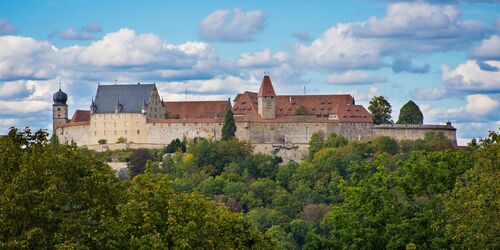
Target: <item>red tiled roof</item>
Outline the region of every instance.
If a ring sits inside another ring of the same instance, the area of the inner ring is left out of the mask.
[[[173,101],[171,102],[164,102],[165,111],[172,117],[178,116],[179,119],[204,118],[213,119],[217,117],[224,117],[226,112],[230,107],[229,101]]]
[[[263,97],[270,96],[276,96],[274,89],[269,76],[267,75],[265,75],[262,81],[259,91],[258,96],[265,96]]]
[[[90,111],[88,110],[76,110],[70,122],[75,122],[90,121]]]
[[[239,117],[238,119],[247,121],[292,122],[315,122],[319,120],[333,122],[333,121],[344,122],[360,122],[373,123],[371,115],[363,106],[354,104],[354,98],[350,95],[282,95],[276,96],[276,119],[262,120],[258,114],[258,105],[257,94],[252,92],[244,92],[243,94],[239,94],[235,100],[233,108],[234,115]],[[308,115],[304,116],[298,116],[294,115],[295,111],[302,106],[307,111]],[[336,114],[339,120],[328,120],[329,116]]]

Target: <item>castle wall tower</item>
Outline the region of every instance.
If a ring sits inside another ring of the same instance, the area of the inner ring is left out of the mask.
[[[262,81],[262,83],[259,90],[258,97],[258,112],[260,116],[264,119],[273,119],[277,116],[275,114],[276,112],[275,107],[276,99],[276,95],[270,79],[269,75],[265,75]]]
[[[68,120],[68,105],[66,104],[67,100],[67,94],[65,93],[59,88],[59,91],[53,94],[53,98],[54,104],[52,105],[53,107],[53,134],[55,134],[56,128],[61,126],[61,125],[66,123]]]

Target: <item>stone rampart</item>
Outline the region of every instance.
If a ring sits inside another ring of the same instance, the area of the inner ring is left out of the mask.
[[[454,128],[450,122],[445,125],[432,125],[394,124],[375,125],[373,128],[373,136],[388,136],[394,139],[399,141],[404,140],[412,140],[423,139],[425,134],[426,133],[431,131],[436,132],[443,132],[446,137],[451,140],[454,146],[457,146],[456,132],[456,128]]]

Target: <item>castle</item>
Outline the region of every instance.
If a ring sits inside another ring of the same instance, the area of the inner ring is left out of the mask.
[[[445,125],[374,125],[371,114],[361,105],[357,105],[353,97],[347,94],[335,95],[276,95],[270,77],[265,74],[258,93],[246,91],[237,95],[233,105],[230,100],[216,101],[185,101],[165,102],[160,98],[155,84],[111,85],[98,85],[96,96],[92,100],[89,110],[76,110],[71,119],[68,118],[67,94],[60,90],[53,95],[53,133],[57,135],[62,143],[73,142],[80,146],[100,151],[128,148],[159,148],[169,144],[173,139],[192,139],[198,137],[220,139],[225,115],[228,109],[232,109],[237,128],[236,138],[250,142],[253,146],[254,151],[279,155],[285,159],[299,160],[307,155],[308,143],[312,134],[318,131],[340,134],[349,140],[355,140],[382,135],[389,136],[397,140],[409,139],[414,140],[423,138],[426,131],[440,131],[456,145],[456,130],[449,122]]]

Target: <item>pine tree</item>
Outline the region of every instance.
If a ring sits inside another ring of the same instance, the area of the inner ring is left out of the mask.
[[[399,124],[423,124],[423,115],[421,111],[417,105],[411,100],[404,105],[402,107],[400,111],[399,118],[397,122]]]
[[[222,140],[229,140],[234,138],[235,137],[235,133],[237,129],[233,115],[233,113],[231,109],[228,109],[225,116],[224,123],[222,130]]]

